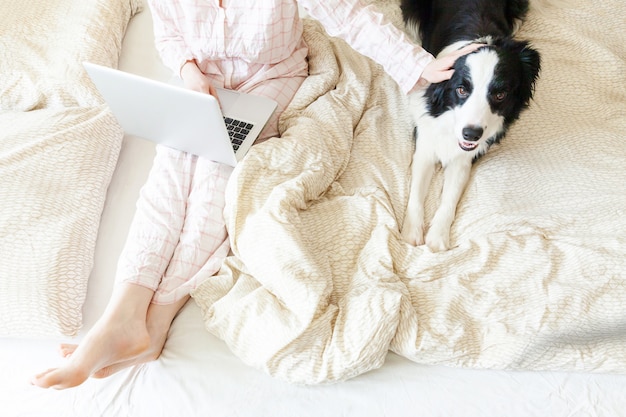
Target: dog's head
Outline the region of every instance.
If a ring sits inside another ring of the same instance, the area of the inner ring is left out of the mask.
[[[540,72],[540,54],[529,46],[528,42],[506,39],[489,40],[490,44],[458,59],[454,65],[455,72],[450,80],[429,86],[425,94],[428,110],[432,116],[437,117],[448,112],[453,113],[455,135],[461,148],[466,151],[473,151],[482,143],[487,143],[485,149],[502,138],[508,128],[519,116],[522,110],[527,108],[534,92],[535,83]]]

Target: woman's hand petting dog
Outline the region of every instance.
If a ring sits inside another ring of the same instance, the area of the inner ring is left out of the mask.
[[[475,51],[485,44],[473,43],[449,54],[431,61],[424,69],[414,88],[409,92],[412,93],[419,89],[427,87],[429,84],[442,82],[450,79],[454,72],[453,66],[457,59],[462,56]]]

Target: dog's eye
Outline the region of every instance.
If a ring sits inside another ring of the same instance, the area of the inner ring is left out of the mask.
[[[493,99],[498,102],[500,102],[504,100],[506,98],[507,94],[506,92],[502,91],[503,92],[498,92],[493,95]]]
[[[468,96],[469,95],[467,89],[463,86],[459,86],[456,88],[456,92],[459,97],[464,98]]]

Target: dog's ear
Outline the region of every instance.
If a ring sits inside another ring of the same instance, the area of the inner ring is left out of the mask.
[[[520,42],[519,47],[519,54],[521,65],[522,65],[521,74],[522,91],[529,91],[528,97],[524,97],[526,103],[531,99],[534,92],[535,85],[538,78],[541,66],[541,61],[539,52],[530,46],[528,42]]]
[[[428,106],[430,113],[435,117],[440,115],[447,110],[446,97],[447,85],[449,81],[446,81],[438,83],[432,84],[428,87],[426,94]]]

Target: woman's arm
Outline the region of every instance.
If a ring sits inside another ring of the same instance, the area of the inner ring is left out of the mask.
[[[358,0],[299,0],[300,5],[305,9],[310,16],[320,21],[330,35],[342,38],[352,46],[357,51],[379,63],[386,71],[400,86],[405,93],[413,89],[426,66],[434,59],[432,55],[411,41],[406,34],[393,25],[385,16],[370,5],[365,6]]]
[[[173,2],[161,0],[148,0],[149,7],[152,14],[155,43],[156,48],[165,66],[169,68],[176,74],[180,76],[183,65],[194,58],[183,37],[176,23],[179,17],[175,16]]]
[[[320,21],[330,35],[340,37],[350,44],[354,49],[382,65],[385,70],[399,85],[404,92],[408,93],[434,82],[440,82],[450,78],[453,72],[452,67],[456,58],[477,48],[479,45],[464,49],[448,57],[435,60],[433,56],[410,39],[407,34],[396,27],[381,13],[371,5],[365,5],[359,0],[299,0],[300,5],[305,9],[310,16]]]

